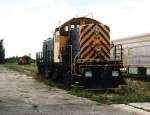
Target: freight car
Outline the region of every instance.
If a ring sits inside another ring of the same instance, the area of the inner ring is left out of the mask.
[[[148,34],[143,34],[129,37],[115,40],[114,41],[113,40],[114,44],[118,44],[118,43],[122,44],[123,48],[124,55],[123,56],[123,62],[125,66],[128,71],[128,76],[134,77],[134,78],[138,79],[142,79],[148,81],[146,80],[150,79],[150,50],[149,52],[150,46],[150,33],[146,33]]]
[[[115,87],[123,81],[123,77],[121,71],[123,67],[122,58],[122,45],[110,45],[110,30],[108,26],[102,23],[90,18],[84,17],[77,17],[79,18],[74,18],[66,22],[57,28],[56,28],[54,33],[53,38],[49,38],[43,42],[43,51],[36,54],[36,60],[39,73],[44,74],[45,77],[61,82],[68,86],[80,84],[81,85],[89,87],[100,87],[104,88],[109,87]],[[111,48],[113,53],[110,55]]]
[[[31,58],[29,56],[25,55],[23,56],[18,58],[18,64],[22,65],[26,65],[31,63],[30,60],[31,62]]]

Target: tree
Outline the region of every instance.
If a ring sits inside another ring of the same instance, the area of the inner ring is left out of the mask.
[[[3,40],[4,39],[0,40],[0,64],[6,63],[5,62],[5,50],[3,44]]]

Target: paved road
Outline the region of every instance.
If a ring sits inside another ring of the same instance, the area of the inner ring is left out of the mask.
[[[31,77],[32,76],[27,76],[11,70],[9,70],[5,68],[0,67],[0,115],[150,115],[150,113],[144,111],[139,109],[133,108],[133,107],[122,104],[108,105],[99,105],[95,102],[87,99],[74,96],[73,96],[69,94],[65,91],[61,89],[50,87],[38,82]]]

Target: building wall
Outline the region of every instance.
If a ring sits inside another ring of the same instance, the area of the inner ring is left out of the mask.
[[[143,74],[150,75],[150,34],[144,34],[146,35],[142,35],[131,37],[115,40],[112,42],[115,44],[122,44],[123,46],[123,52],[124,56],[123,57],[124,65],[129,68],[129,73],[134,74]]]

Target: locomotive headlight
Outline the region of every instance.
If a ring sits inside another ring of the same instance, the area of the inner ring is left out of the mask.
[[[125,68],[120,68],[121,73],[122,72],[126,72],[128,70]]]
[[[85,77],[92,77],[92,71],[85,71],[84,75],[85,73]]]
[[[115,70],[113,71],[112,72],[112,76],[115,77],[119,76],[119,71]]]

